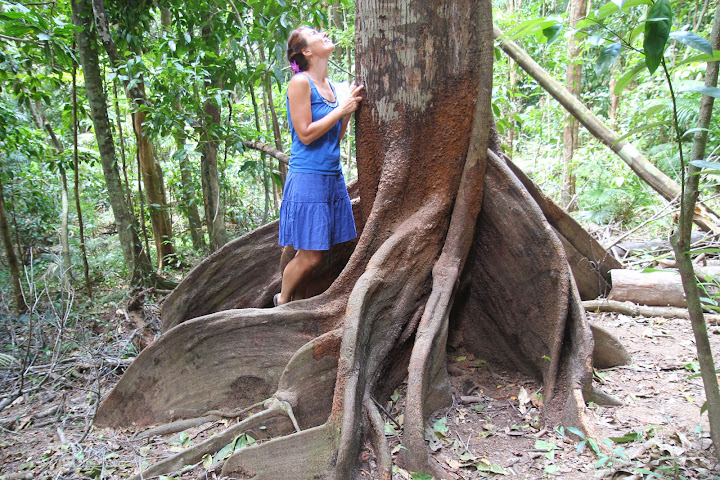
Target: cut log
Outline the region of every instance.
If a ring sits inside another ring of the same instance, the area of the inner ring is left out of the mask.
[[[686,304],[680,276],[676,271],[663,271],[643,272],[625,269],[612,269],[611,274],[613,286],[608,299],[618,301],[629,301],[633,303],[644,305],[684,307]]]
[[[608,299],[621,302],[628,301],[636,304],[652,306],[686,307],[684,291],[679,273],[674,270],[669,270],[645,272],[623,269],[615,269],[610,271],[613,286]],[[698,277],[709,280],[720,275],[720,267],[713,265],[696,270]],[[711,295],[717,292],[717,287],[711,284],[706,284],[705,287]],[[700,295],[707,296],[707,292]]]

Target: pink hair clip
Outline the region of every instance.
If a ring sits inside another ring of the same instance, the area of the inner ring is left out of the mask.
[[[300,72],[300,68],[298,64],[294,61],[292,63],[291,61],[290,67],[294,75]]]

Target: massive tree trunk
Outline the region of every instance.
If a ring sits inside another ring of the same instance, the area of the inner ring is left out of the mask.
[[[294,433],[291,421],[273,423],[268,429],[283,436],[236,453],[223,465],[223,476],[271,480],[287,477],[347,480],[356,477],[360,448],[369,441],[378,464],[372,478],[391,479],[392,460],[381,428],[383,422],[373,400],[383,401],[404,378],[408,378],[402,462],[411,470],[443,474],[429,456],[422,436],[428,415],[450,401],[445,355],[446,341],[543,381],[547,422],[583,427],[583,391],[590,390],[592,339],[562,245],[535,202],[501,157],[490,111],[492,80],[492,10],[489,0],[405,0],[389,6],[369,0],[357,1],[356,39],[357,71],[368,92],[357,114],[358,189],[353,203],[360,239],[332,248],[305,287],[314,297],[271,309],[244,308],[268,306],[279,288],[280,248],[275,245],[277,223],[270,224],[226,245],[193,270],[163,305],[163,336],[140,354],[98,409],[97,425],[146,425],[218,410],[233,411],[267,399],[265,410],[250,417],[270,418],[282,408],[292,411],[301,431]],[[191,464],[201,451],[183,459]]]

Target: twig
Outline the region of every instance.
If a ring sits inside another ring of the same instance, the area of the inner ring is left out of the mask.
[[[396,421],[390,413],[388,413],[386,409],[379,403],[373,398],[371,396],[371,398],[373,402],[387,417],[398,429],[402,430],[403,427]]]

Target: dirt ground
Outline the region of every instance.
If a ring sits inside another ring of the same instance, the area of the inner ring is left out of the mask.
[[[615,333],[632,355],[634,364],[596,372],[596,386],[620,400],[623,405],[611,407],[590,404],[587,412],[596,429],[596,439],[579,440],[562,427],[543,427],[538,420],[543,393],[535,382],[493,369],[486,361],[454,351],[448,356],[456,404],[433,415],[426,436],[435,459],[448,471],[448,479],[506,478],[609,479],[720,479],[720,469],[712,457],[706,416],[700,414],[704,398],[700,377],[693,377],[697,368],[692,330],[688,321],[591,313],[589,320]],[[138,468],[185,449],[225,427],[228,422],[207,424],[181,433],[134,441],[133,432],[90,428],[99,392],[108,392],[123,367],[110,359],[114,357],[99,341],[61,362],[53,377],[0,412],[0,479],[125,479],[138,472]],[[389,416],[385,433],[396,454],[402,433],[403,397],[401,387],[384,406]],[[218,478],[204,467],[222,457],[223,453],[165,478],[184,479]],[[112,336],[117,352],[125,351],[132,340],[130,330],[105,333],[105,342]],[[234,443],[235,450],[260,438],[261,432],[251,432]],[[711,340],[715,353],[720,347],[720,327],[710,326]],[[429,479],[397,468],[393,479]],[[365,478],[372,478],[373,456],[367,455]],[[103,355],[108,357],[99,370],[97,359]]]

